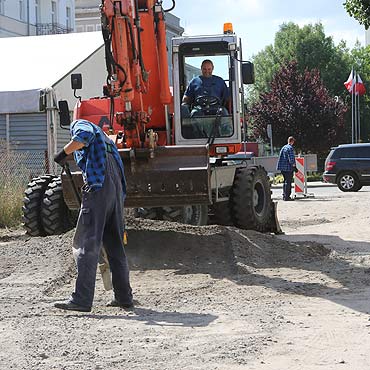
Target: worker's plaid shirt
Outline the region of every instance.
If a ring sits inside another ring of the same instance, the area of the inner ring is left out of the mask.
[[[282,171],[290,172],[293,171],[293,167],[295,167],[295,157],[293,145],[287,144],[283,146],[280,152],[277,166],[277,170]]]
[[[122,182],[124,195],[126,195],[126,183],[125,181],[123,165],[117,149],[112,140],[110,140],[98,126],[86,120],[77,120],[72,123],[70,129],[72,140],[83,143],[85,146],[81,149],[74,152],[75,161],[82,171],[84,179],[92,191],[100,189],[103,185],[105,177],[107,150],[106,143],[110,144],[110,148],[115,159],[121,170],[122,178]]]

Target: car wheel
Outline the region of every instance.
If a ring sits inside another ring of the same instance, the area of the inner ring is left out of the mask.
[[[351,192],[358,191],[360,188],[359,180],[357,178],[353,173],[349,172],[345,172],[341,174],[340,174],[337,180],[337,185],[340,190],[344,192]]]

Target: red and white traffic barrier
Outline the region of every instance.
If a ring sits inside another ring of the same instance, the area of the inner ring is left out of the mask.
[[[298,195],[304,195],[307,191],[307,183],[306,179],[305,162],[304,157],[299,157],[297,158],[296,159],[296,167],[298,171],[295,174],[294,182],[295,184],[295,194]]]
[[[296,167],[298,171],[295,173],[294,180],[295,188],[294,186],[295,193],[295,197],[301,196],[306,197],[312,197],[315,195],[312,193],[308,193],[307,178],[307,164],[304,157],[300,156],[296,158]]]

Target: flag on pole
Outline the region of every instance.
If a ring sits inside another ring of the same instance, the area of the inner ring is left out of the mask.
[[[347,90],[351,93],[352,93],[353,88],[355,84],[354,73],[353,69],[352,69],[350,74],[346,82],[344,82],[344,84]]]
[[[366,93],[366,89],[364,84],[359,74],[355,73],[353,69],[352,70],[346,82],[344,82],[344,85],[348,91],[352,94],[355,93],[353,94],[361,96]]]
[[[355,94],[361,96],[365,94],[366,93],[366,89],[364,84],[359,74],[357,74],[355,89]]]

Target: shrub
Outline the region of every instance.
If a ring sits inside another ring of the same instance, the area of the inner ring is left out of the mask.
[[[24,194],[25,187],[15,183],[10,183],[8,184],[0,184],[0,227],[9,227],[16,226],[20,225],[22,218],[22,205]]]
[[[0,141],[0,227],[11,227],[20,225],[22,218],[22,206],[24,194],[24,191],[31,175],[29,170],[22,164],[24,161],[23,155],[7,147],[5,142]]]

